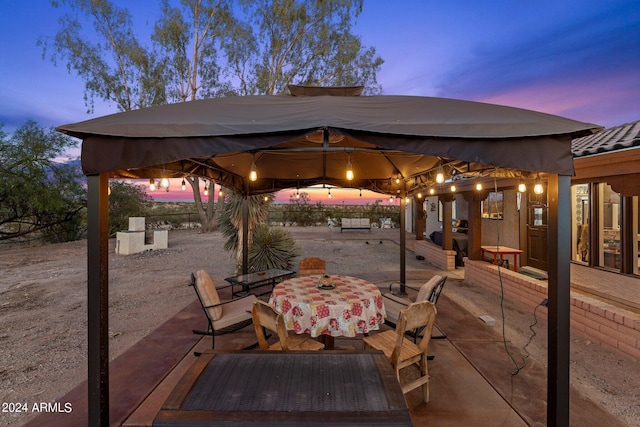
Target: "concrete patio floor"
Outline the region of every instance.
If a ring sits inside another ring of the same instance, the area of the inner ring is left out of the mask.
[[[460,426],[546,426],[546,368],[533,358],[527,359],[526,367],[513,376],[514,365],[506,351],[501,334],[448,297],[446,287],[438,303],[437,328],[446,333],[447,339],[431,340],[430,353],[436,357],[429,363],[431,400],[428,404],[422,403],[420,390],[414,390],[405,396],[415,425]],[[205,327],[205,317],[194,294],[194,301],[131,348],[110,363],[110,426],[150,426],[158,410],[176,383],[196,359],[195,352],[211,348],[211,338],[194,335],[191,331]],[[47,413],[31,419],[26,426],[54,425],[59,426],[87,425],[88,392],[86,381],[57,400],[72,403],[73,413]],[[570,426],[592,425],[621,426],[625,424],[572,388],[570,399]],[[333,239],[397,242],[399,232],[390,228],[373,232],[344,232],[319,227],[316,231],[304,230],[304,238],[320,242]],[[446,274],[452,280],[464,280],[464,269],[440,271],[407,256],[407,284],[418,286],[434,274]],[[254,328],[250,326],[236,332],[216,337],[216,350],[239,350],[255,342]],[[356,275],[377,284],[385,293],[389,282],[397,279],[397,271],[382,271],[378,268],[370,268]],[[336,347],[362,349],[360,338],[336,339]],[[506,342],[511,354],[522,361],[522,350]],[[408,255],[414,242],[414,236],[407,235]]]
[[[530,358],[526,367],[515,376],[512,375],[513,366],[504,350],[501,336],[478,319],[447,298],[444,292],[438,303],[437,327],[448,335],[446,339],[431,340],[430,353],[436,357],[429,364],[431,401],[427,404],[421,402],[421,392],[416,389],[405,396],[415,425],[464,426],[542,426],[546,425],[546,368]],[[193,328],[201,328],[205,319],[196,300],[112,362],[110,366],[110,421],[113,426],[150,426],[158,410],[176,383],[196,358],[194,353],[211,347],[210,337],[201,338],[191,333]],[[59,400],[72,403],[74,409],[71,414],[45,413],[26,424],[32,426],[47,425],[67,426],[87,425],[87,386],[84,382]],[[571,425],[605,425],[612,427],[625,425],[604,410],[571,390]],[[216,337],[216,349],[238,350],[256,341],[254,329],[250,326],[236,332]],[[359,338],[336,339],[336,347],[360,349],[362,345]],[[519,354],[519,349],[511,348],[513,354]]]

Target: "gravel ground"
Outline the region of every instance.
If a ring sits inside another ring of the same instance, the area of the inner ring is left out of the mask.
[[[30,248],[0,248],[0,405],[0,426],[21,425],[34,415],[31,411],[32,405],[53,402],[85,379],[87,370],[86,309],[86,241]],[[125,256],[114,255],[115,241],[110,241],[110,356],[112,360],[195,299],[193,291],[188,285],[190,272],[204,267],[218,284],[233,273],[229,256],[223,249],[224,240],[219,233],[200,234],[196,231],[170,231],[168,250]],[[374,230],[370,233],[346,232],[324,228],[289,228],[305,256],[319,256],[327,260],[327,270],[332,273],[358,275],[380,284],[398,279],[398,257],[397,230]],[[631,426],[640,426],[640,370],[637,363],[576,336],[571,345],[571,382],[579,391]],[[446,295],[476,315],[488,314],[498,321],[496,328],[502,328],[502,312],[499,298],[471,287],[452,276],[445,289]],[[505,334],[517,347],[524,348],[532,333],[533,313],[505,302]],[[546,363],[546,320],[538,318],[535,336],[527,348],[533,359]],[[417,260],[409,253],[407,257],[408,284],[420,285],[425,274],[434,274],[426,262]],[[12,408],[18,403],[28,408],[28,413],[16,413]],[[461,277],[461,270],[453,273]]]

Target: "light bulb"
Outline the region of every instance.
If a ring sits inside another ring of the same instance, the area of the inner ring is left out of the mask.
[[[256,181],[257,179],[257,168],[254,160],[251,165],[249,177],[250,181]]]
[[[326,197],[331,198],[332,197],[330,187],[328,190],[328,196]]]
[[[455,192],[456,191],[456,187],[453,183],[450,188],[451,190],[451,192]]]
[[[536,183],[534,187],[534,193],[537,194],[542,194],[543,192],[543,187],[541,183]]]
[[[430,196],[431,195],[434,195],[435,193],[435,191],[432,187],[429,191]]]
[[[475,187],[477,191],[481,191],[483,188],[482,183],[478,182]]]
[[[534,193],[539,195],[543,193],[543,187],[540,179],[539,174],[537,174],[536,181],[534,187]]]
[[[420,192],[418,193],[417,194],[417,198],[420,199],[422,198],[422,193]]]
[[[350,155],[349,153],[346,169],[346,178],[349,182],[350,181],[354,179],[354,174],[350,160]]]
[[[181,190],[184,191],[186,190],[186,183],[184,179],[183,179],[181,183]]]
[[[168,178],[164,177],[162,179],[161,177],[160,186],[163,188],[168,189],[169,185],[170,185],[169,180]]]
[[[151,191],[155,191],[156,188],[155,181],[152,177],[149,182],[149,190]]]
[[[445,178],[444,179],[444,174],[442,166],[439,166],[438,169],[436,177],[436,182],[439,183],[439,184],[444,182]]]
[[[526,184],[524,182],[520,182],[518,185],[518,192],[522,193],[525,192],[526,192]]]

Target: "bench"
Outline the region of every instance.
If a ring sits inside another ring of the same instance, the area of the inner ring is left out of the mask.
[[[371,232],[371,226],[369,218],[342,218],[341,223],[341,231],[348,229],[367,229]]]

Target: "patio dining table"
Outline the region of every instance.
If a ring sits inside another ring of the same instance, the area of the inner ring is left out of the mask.
[[[295,426],[303,425],[368,426],[412,426],[411,417],[399,384],[391,366],[382,352],[354,352],[332,351],[323,352],[225,351],[208,350],[200,356],[181,379],[156,415],[153,426]]]
[[[325,344],[326,349],[333,350],[333,338],[337,336],[354,337],[358,334],[367,334],[373,330],[377,330],[384,321],[386,314],[381,293],[375,284],[357,277],[338,275],[329,275],[329,281],[333,284],[333,288],[323,289],[318,286],[323,275],[298,276],[281,282],[273,288],[269,301],[284,316],[286,328],[298,334],[308,334],[314,337],[320,337]]]

